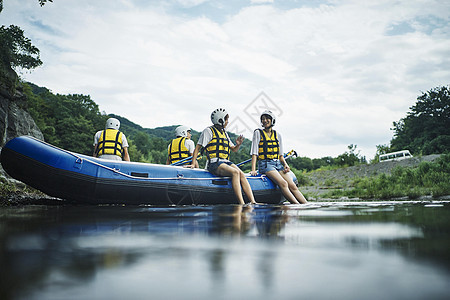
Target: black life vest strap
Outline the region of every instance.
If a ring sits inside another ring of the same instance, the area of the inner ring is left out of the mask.
[[[172,163],[172,161],[177,161],[183,159],[182,155],[185,154],[188,156],[190,156],[189,150],[181,150],[182,148],[182,144],[183,146],[186,139],[185,137],[182,137],[179,142],[178,147],[178,151],[174,152],[172,152],[172,150],[173,140],[170,144],[169,149],[169,155],[170,163]]]
[[[116,135],[114,140],[106,140],[106,130],[103,130],[100,137],[100,141],[97,146],[97,156],[105,154],[105,149],[113,149],[114,151],[114,155],[122,156],[122,146],[120,142],[119,144],[119,139],[121,132],[117,131]],[[110,143],[112,142],[115,144],[112,146],[106,146],[106,143]]]
[[[219,132],[217,128],[216,129],[214,125],[210,127],[213,133],[213,139],[215,138],[216,139],[214,144],[215,148],[216,158],[220,158],[219,153],[226,154],[228,158],[230,154],[230,149],[229,142],[227,138],[225,130],[224,131],[224,136],[223,138],[219,136]],[[210,159],[210,153],[211,152],[206,149],[206,154],[209,161]],[[226,150],[225,149],[221,150],[219,145],[223,145]],[[208,148],[212,145],[208,145],[204,148]],[[224,141],[226,140],[227,142]]]
[[[260,135],[263,141],[262,142],[263,151],[262,154],[264,156],[264,160],[266,160],[269,153],[268,151],[269,147],[268,142],[266,138],[266,136],[263,130],[261,129],[257,129],[260,131]],[[271,139],[271,144],[270,148],[272,149],[275,148],[279,149],[279,142],[277,136],[277,134],[275,130],[272,130],[274,135],[275,139],[273,142]],[[273,152],[270,153],[273,154]]]

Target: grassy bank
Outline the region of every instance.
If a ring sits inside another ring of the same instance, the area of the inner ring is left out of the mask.
[[[326,191],[319,194],[312,192],[308,192],[308,188],[305,188],[305,195],[310,198],[328,198],[335,199],[344,197],[353,198],[369,199],[373,198],[380,199],[388,199],[406,197],[409,199],[416,199],[422,196],[431,196],[435,198],[450,195],[450,154],[444,154],[434,161],[430,162],[424,161],[413,167],[405,167],[397,166],[389,173],[383,173],[371,176],[343,177],[339,178],[331,177],[324,180],[322,190]],[[301,173],[299,180],[305,186],[312,183],[307,173]]]

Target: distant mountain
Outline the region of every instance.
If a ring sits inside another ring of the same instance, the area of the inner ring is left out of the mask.
[[[151,137],[159,137],[165,140],[169,141],[175,138],[175,130],[179,125],[174,125],[152,128],[145,128],[121,116],[113,114],[109,114],[109,116],[119,119],[121,122],[121,131],[125,132],[128,136],[133,136],[139,132],[143,132],[147,133]],[[199,136],[199,132],[192,129],[191,132],[193,136]]]
[[[129,136],[133,137],[139,132],[143,132],[147,133],[151,137],[159,137],[165,140],[169,141],[175,138],[175,128],[181,125],[172,125],[153,128],[145,128],[131,121],[124,117],[114,114],[109,114],[108,116],[116,118],[121,121],[121,130]],[[192,137],[193,141],[197,141],[199,136],[200,136],[200,132],[193,129],[191,129]],[[227,132],[234,142],[238,135],[234,134],[235,133]],[[248,139],[245,139],[243,144],[248,146],[252,142]]]

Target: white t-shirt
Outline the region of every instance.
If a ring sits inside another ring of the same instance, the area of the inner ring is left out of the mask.
[[[253,136],[252,140],[252,144],[250,152],[250,155],[259,155],[259,143],[261,138],[259,130],[255,130]],[[276,134],[277,134],[277,138],[279,142],[279,155],[283,155],[282,138],[281,134],[277,131]]]
[[[191,155],[192,155],[195,149],[195,145],[193,141],[189,139],[186,138],[184,142],[185,146],[188,150]],[[171,143],[170,145],[169,143],[168,147],[168,151],[169,151]]]
[[[99,131],[95,134],[94,139],[94,144],[92,145],[96,146],[97,145],[103,131],[102,129],[101,131]],[[129,145],[127,141],[126,137],[122,132],[122,148],[129,147]]]

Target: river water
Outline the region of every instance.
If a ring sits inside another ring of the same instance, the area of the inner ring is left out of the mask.
[[[233,205],[215,206],[154,207],[136,206],[31,206],[0,208],[0,299],[450,299],[450,202],[440,201],[421,202],[316,202],[304,205],[242,207]]]

